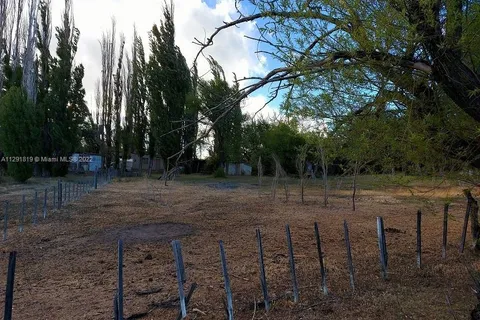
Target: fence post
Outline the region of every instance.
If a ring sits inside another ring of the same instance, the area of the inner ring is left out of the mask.
[[[383,279],[387,279],[388,277],[387,264],[387,257],[386,242],[384,228],[383,222],[383,218],[381,217],[377,217],[377,233],[379,250],[380,258],[381,271]]]
[[[56,208],[56,195],[57,197],[56,190],[56,186],[53,186],[53,210],[57,209]]]
[[[186,282],[185,268],[184,264],[182,251],[181,246],[181,242],[179,241],[177,241],[176,248],[179,261],[180,270],[181,274],[181,279],[183,284],[187,283]]]
[[[286,227],[286,231],[287,241],[289,256],[290,267],[292,280],[293,290],[293,294],[294,302],[297,303],[299,299],[298,286],[297,278],[296,276],[295,263],[293,251],[293,247],[291,238],[291,234],[289,225],[287,223]]]
[[[321,284],[322,289],[324,294],[328,296],[328,289],[326,283],[326,269],[324,263],[324,257],[321,246],[321,242],[319,230],[317,221],[314,224],[315,233],[317,248],[320,264]]]
[[[94,188],[96,191],[97,187],[98,181],[97,182],[98,178],[98,171],[96,168],[94,175]]]
[[[23,232],[24,217],[25,213],[25,206],[26,204],[25,195],[22,195],[22,199],[21,214],[20,219],[19,232]]]
[[[123,320],[123,242],[120,238],[118,241],[118,277],[117,296],[118,300],[117,304],[118,308],[118,319]]]
[[[114,304],[114,320],[119,320],[119,316],[118,311],[119,313],[118,302],[118,294],[119,293],[115,292],[113,304]]]
[[[446,259],[446,248],[447,244],[448,224],[448,217],[449,205],[447,202],[444,206],[444,210],[443,229],[442,254],[442,258],[445,259]]]
[[[34,199],[34,203],[33,220],[32,218],[33,225],[36,225],[37,223],[37,215],[38,209],[37,211],[38,205],[38,191],[35,191]]]
[[[15,273],[16,259],[17,251],[12,251],[14,252],[10,252],[8,270],[7,277],[6,292],[5,299],[4,316],[4,320],[11,320],[12,318],[13,297],[14,289],[14,281]]]
[[[469,217],[472,206],[472,203],[469,197],[467,201],[467,206],[465,215],[463,228],[462,230],[462,234],[459,251],[462,253],[464,252],[464,248],[466,239],[466,235],[467,231]]]
[[[43,211],[43,218],[45,219],[47,215],[47,204],[48,192],[48,188],[45,188],[44,192],[44,196]]]
[[[60,210],[62,205],[63,197],[62,192],[63,194],[63,188],[62,183],[59,179],[58,184],[58,194],[57,205],[59,210]]]
[[[421,268],[422,264],[421,258],[422,250],[421,231],[421,222],[422,214],[421,210],[418,210],[417,213],[417,264],[418,268]]]
[[[350,284],[352,288],[353,291],[355,291],[355,282],[354,269],[352,257],[349,235],[348,225],[346,220],[344,220],[344,231],[345,239],[347,254],[347,262],[349,271],[350,279]]]
[[[192,283],[185,299],[185,302],[186,308],[190,302],[191,299],[193,295],[194,291],[197,287],[197,285],[196,283]],[[183,316],[181,310],[178,314],[176,319],[179,320],[181,320]]]
[[[260,229],[256,228],[256,234],[258,247],[258,251],[260,270],[260,278],[263,295],[264,299],[265,309],[268,313],[269,307],[269,301],[267,285],[265,270],[264,261],[263,249],[261,235]]]
[[[233,303],[232,294],[230,285],[230,281],[228,273],[227,264],[226,258],[224,250],[223,241],[220,240],[219,243],[220,250],[220,254],[222,266],[222,271],[224,279],[224,283],[227,300],[227,314],[228,320],[234,320]]]
[[[175,260],[177,279],[179,292],[180,310],[182,315],[182,319],[186,317],[187,316],[186,303],[184,292],[183,283],[181,260],[179,256],[178,243],[179,243],[178,239],[171,242],[173,250]]]
[[[3,240],[5,241],[7,240],[7,236],[8,218],[8,211],[9,203],[10,202],[6,201],[4,203],[4,225],[3,236]]]

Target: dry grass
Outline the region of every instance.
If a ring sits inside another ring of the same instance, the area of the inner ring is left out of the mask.
[[[0,266],[6,266],[9,250],[18,250],[15,290],[14,317],[20,319],[111,319],[116,278],[116,242],[107,236],[121,229],[151,223],[181,223],[191,225],[193,232],[181,238],[188,284],[196,282],[199,286],[193,297],[189,311],[192,319],[224,319],[222,299],[224,293],[218,245],[218,240],[224,240],[234,299],[235,319],[251,319],[254,313],[253,302],[261,299],[255,230],[258,226],[262,229],[269,294],[278,298],[268,315],[257,307],[254,319],[451,319],[450,308],[454,311],[458,319],[468,319],[475,302],[465,265],[478,267],[477,257],[468,250],[463,256],[458,253],[457,246],[460,235],[465,204],[461,197],[452,203],[449,225],[449,244],[446,261],[441,260],[442,196],[462,193],[454,186],[427,198],[408,198],[408,191],[400,189],[366,190],[360,193],[356,212],[352,214],[346,190],[330,197],[330,207],[323,208],[321,191],[307,186],[305,206],[301,204],[298,189],[292,189],[291,202],[270,201],[268,186],[260,197],[255,186],[242,183],[239,188],[225,189],[214,188],[199,181],[194,184],[177,181],[165,187],[157,180],[133,179],[115,183],[84,197],[81,203],[74,203],[36,227],[28,227],[22,235],[12,228],[1,253]],[[125,243],[125,315],[129,315],[147,310],[150,303],[159,303],[176,297],[177,292],[174,266],[169,234],[167,229],[162,241],[130,242]],[[375,219],[379,215],[384,217],[385,227],[400,229],[401,233],[387,233],[390,281],[381,280]],[[300,302],[295,306],[288,297],[291,290],[285,230],[287,222],[291,227],[300,291]],[[328,273],[327,284],[332,296],[324,297],[320,290],[319,265],[313,229],[314,220],[319,222]],[[352,294],[349,287],[342,224],[344,219],[348,219],[356,277],[356,292]],[[415,240],[416,210],[423,209],[423,270],[416,269]],[[154,310],[146,319],[174,319],[177,310],[170,308]],[[161,287],[161,292],[139,297],[135,292]],[[6,267],[1,267],[1,279],[5,279]],[[449,294],[451,308],[447,305],[445,294]],[[3,300],[4,292],[1,287],[0,296]],[[144,259],[150,254],[153,259]]]

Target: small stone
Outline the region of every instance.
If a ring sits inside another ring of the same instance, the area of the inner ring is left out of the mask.
[[[145,260],[152,260],[153,258],[151,254],[148,254],[145,258]]]

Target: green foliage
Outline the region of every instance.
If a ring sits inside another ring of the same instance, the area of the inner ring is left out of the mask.
[[[280,123],[273,125],[265,134],[263,142],[262,140],[263,149],[262,153],[263,153],[262,159],[265,159],[265,173],[270,174],[274,172],[274,164],[272,160],[270,160],[272,154],[276,154],[278,157],[285,171],[289,174],[295,174],[296,170],[296,161],[297,149],[306,143],[305,137],[301,135],[296,128],[284,123]]]
[[[121,38],[120,49],[120,53],[118,59],[116,73],[114,77],[114,97],[115,125],[114,148],[114,169],[120,169],[120,151],[123,134],[121,127],[121,114],[123,95],[123,88],[124,90],[122,72],[123,63],[123,59],[125,40],[124,36],[122,34]]]
[[[343,165],[343,170],[352,171],[357,164],[360,170],[378,173],[390,173],[394,171],[400,171],[406,174],[429,174],[441,172],[448,170],[458,170],[462,169],[461,153],[446,158],[447,150],[454,147],[457,139],[448,133],[451,129],[446,130],[445,122],[440,115],[432,115],[419,119],[403,117],[397,117],[387,114],[378,115],[365,113],[361,115],[351,115],[335,121],[323,142],[331,146],[326,148],[332,150],[331,145],[335,146],[332,156]],[[471,128],[465,130],[472,132]]]
[[[256,0],[254,6],[262,20],[259,32],[270,35],[269,41],[262,43],[261,51],[274,57],[285,67],[285,76],[274,72],[275,80],[288,87],[281,108],[290,119],[310,117],[331,122],[338,132],[340,141],[345,145],[341,151],[343,159],[357,159],[375,171],[397,168],[411,172],[435,173],[442,169],[461,170],[468,166],[480,167],[478,123],[480,119],[480,84],[479,80],[480,62],[480,48],[478,44],[480,4],[476,1],[371,1],[367,0],[349,1],[322,0],[318,1],[284,0],[280,1]],[[344,126],[349,127],[355,133],[341,132]],[[353,120],[365,116],[369,120]],[[348,146],[351,142],[357,146]]]
[[[0,100],[0,144],[4,153],[5,157],[33,157],[38,155],[39,145],[40,126],[39,115],[33,104],[28,101],[26,94],[21,88],[15,86],[10,88]],[[28,161],[8,162],[8,174],[18,181],[23,182],[29,179],[33,173],[33,163]]]
[[[165,160],[181,150],[184,136],[184,132],[183,127],[187,95],[191,90],[191,85],[190,72],[187,63],[178,46],[175,45],[175,27],[173,19],[174,14],[172,2],[168,8],[166,2],[163,11],[163,19],[159,27],[154,24],[150,36],[150,49],[151,53],[146,72],[149,97],[151,128],[152,134],[155,139],[155,146],[157,151]]]
[[[246,162],[251,164],[255,170],[258,159],[261,155],[263,148],[263,143],[265,140],[265,135],[267,131],[271,128],[271,124],[265,119],[262,118],[254,120],[248,120],[244,122],[242,136],[242,155]]]
[[[78,149],[79,152],[85,153],[89,153],[98,154],[100,151],[100,141],[97,134],[98,132],[98,128],[96,124],[95,124],[91,115],[89,115],[86,121],[85,121],[79,126],[80,130],[82,139],[81,144],[81,148]]]
[[[230,87],[226,80],[223,69],[216,60],[210,57],[209,60],[211,71],[213,75],[213,79],[208,81],[200,80],[199,85],[199,95],[201,100],[200,107],[200,112],[207,117],[212,124],[214,135],[214,153],[218,156],[219,166],[229,162],[233,163],[242,161],[242,128],[243,116],[241,110],[240,103],[236,103],[232,104],[238,94],[238,87],[234,86]]]
[[[215,170],[214,174],[214,178],[226,178],[226,174],[224,168],[220,167],[219,167]]]
[[[81,127],[89,114],[88,109],[84,100],[85,92],[83,86],[84,68],[82,65],[74,66],[73,62],[77,51],[77,47],[80,34],[79,30],[75,28],[72,19],[71,12],[66,11],[63,16],[62,25],[56,28],[57,48],[56,52],[57,57],[52,59],[48,79],[50,88],[42,102],[45,111],[44,116],[44,142],[43,153],[54,156],[67,156],[82,146]],[[52,170],[52,174],[62,176],[68,172],[68,163],[59,163],[54,164]]]
[[[207,157],[204,168],[203,169],[206,173],[210,174],[214,173],[219,166],[218,167],[219,159],[217,154],[211,153],[209,157]]]
[[[137,35],[135,30],[134,35],[133,52],[132,59],[131,92],[130,91],[131,98],[129,102],[127,120],[130,124],[127,126],[133,126],[134,137],[133,141],[133,145],[136,152],[142,158],[146,152],[146,148],[145,144],[148,126],[147,112],[146,107],[147,94],[146,79],[146,66],[145,55],[142,38]]]
[[[7,91],[12,87],[21,87],[22,83],[22,79],[23,71],[22,67],[19,65],[15,68],[11,65],[10,56],[7,54],[5,54],[3,62],[3,66],[4,68],[3,72],[5,79],[3,83],[3,88],[0,88],[0,91],[6,92]],[[2,95],[1,93],[0,96]]]

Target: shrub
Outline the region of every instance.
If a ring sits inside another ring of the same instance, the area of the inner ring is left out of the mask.
[[[204,172],[208,174],[214,174],[216,170],[218,167],[219,158],[215,155],[210,155],[206,160],[205,165],[203,169]]]
[[[224,169],[222,167],[218,167],[214,173],[214,178],[226,178],[226,174]]]
[[[25,92],[20,87],[11,87],[7,92],[0,100],[0,144],[4,153],[5,157],[30,157],[38,155],[39,145],[40,128],[39,121],[39,115],[33,104],[28,100]],[[32,176],[33,172],[33,163],[21,161],[23,162],[9,162],[7,168],[7,173],[19,182],[24,182]]]

